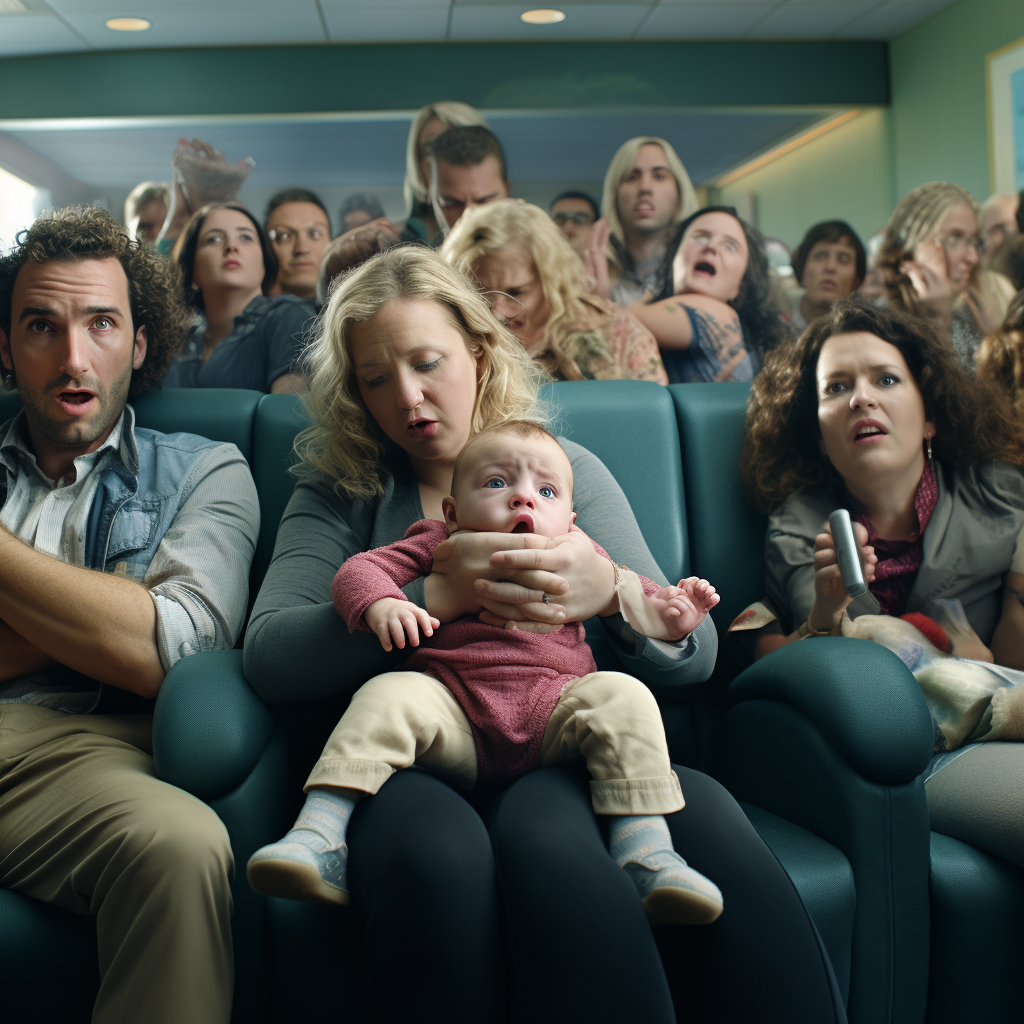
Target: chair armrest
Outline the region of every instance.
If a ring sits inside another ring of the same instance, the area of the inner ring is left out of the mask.
[[[255,767],[277,727],[275,716],[250,687],[243,674],[241,650],[199,653],[182,659],[167,674],[156,701],[153,731],[154,759],[159,777],[206,800],[226,794],[241,784]]]
[[[895,654],[868,639],[838,638],[815,638],[786,645],[742,672],[731,684],[727,693],[732,706],[751,700],[773,700],[789,704],[808,717],[842,758],[863,778],[881,785],[900,785],[912,781],[924,771],[932,754],[934,732],[926,701],[911,673]]]

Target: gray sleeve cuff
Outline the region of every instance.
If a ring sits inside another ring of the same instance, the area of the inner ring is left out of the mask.
[[[718,643],[717,633],[709,616],[687,639],[673,643],[651,639],[634,631],[620,614],[601,619],[616,649],[629,672],[646,683],[677,685],[705,682],[710,676],[716,662]]]

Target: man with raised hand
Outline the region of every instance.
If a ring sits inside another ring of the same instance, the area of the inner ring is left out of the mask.
[[[25,407],[0,430],[0,884],[71,912],[95,916],[101,981],[92,1021],[227,1024],[231,1009],[232,953],[230,929],[232,858],[227,832],[213,811],[197,798],[156,778],[152,753],[152,702],[172,665],[191,652],[234,646],[246,612],[248,576],[260,515],[252,477],[237,447],[182,433],[168,435],[137,427],[129,398],[159,383],[183,339],[185,320],[168,267],[100,209],[69,209],[38,220],[0,262],[0,358],[5,389],[16,387]]]

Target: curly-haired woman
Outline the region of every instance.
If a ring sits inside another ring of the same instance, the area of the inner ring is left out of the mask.
[[[811,325],[795,345],[771,354],[751,389],[741,470],[753,503],[770,514],[766,545],[766,600],[778,619],[763,628],[754,645],[758,656],[803,637],[840,633],[843,616],[925,614],[932,601],[958,600],[977,638],[959,654],[1024,669],[1024,481],[1024,442],[1019,422],[998,394],[960,368],[952,350],[928,323],[893,310],[880,310],[860,300],[846,300]],[[992,742],[967,746],[935,763],[927,787],[933,827],[1024,866],[1024,801],[1019,781],[1024,775],[1024,745]],[[827,519],[833,509],[851,509],[866,571],[868,592],[851,600],[845,592]]]
[[[1017,422],[1024,423],[1024,290],[1010,302],[1005,320],[999,328],[983,340],[978,354],[977,374],[980,379],[990,382],[1007,395],[1016,414]]]
[[[442,256],[457,270],[479,284],[492,307],[535,360],[555,379],[636,379],[669,382],[653,336],[634,317],[611,302],[589,293],[584,266],[552,220],[542,209],[517,199],[506,199],[469,210],[456,224],[441,250]]]

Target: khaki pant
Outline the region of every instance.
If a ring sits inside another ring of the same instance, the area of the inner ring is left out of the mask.
[[[225,1024],[230,1018],[233,968],[230,930],[232,858],[227,832],[215,813],[197,798],[156,778],[151,750],[151,715],[69,715],[26,704],[0,704],[0,885],[78,914],[95,915],[101,984],[93,1015],[95,1024]],[[54,964],[54,984],[60,985],[60,964]]]
[[[660,710],[648,688],[631,676],[615,672],[595,672],[571,681],[564,687],[546,729],[541,748],[541,766],[555,764],[583,756],[592,777],[591,790],[595,813],[612,815],[665,814],[679,810],[685,804],[678,780],[671,768]],[[369,680],[356,693],[308,779],[305,788],[322,785],[351,788],[374,794],[394,771],[415,764],[442,774],[464,788],[474,785],[479,770],[471,725],[451,692],[438,679],[416,672],[389,672]]]

